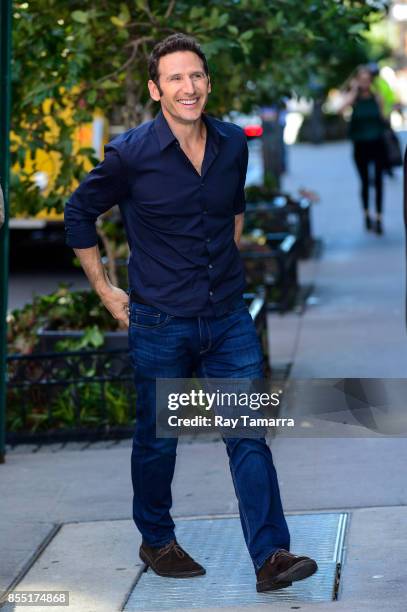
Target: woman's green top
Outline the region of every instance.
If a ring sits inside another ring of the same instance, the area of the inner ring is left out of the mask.
[[[385,125],[381,115],[379,105],[374,96],[370,96],[367,98],[358,97],[354,103],[352,117],[350,122],[349,135],[350,139],[354,141],[370,141],[380,139],[383,135],[385,129]]]

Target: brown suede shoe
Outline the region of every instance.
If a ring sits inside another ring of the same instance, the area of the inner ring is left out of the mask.
[[[185,578],[198,576],[206,573],[205,569],[191,558],[186,551],[183,550],[176,540],[173,540],[165,546],[161,548],[152,548],[143,543],[140,548],[139,555],[141,559],[147,566],[151,567],[154,572],[160,576],[176,578]]]
[[[301,580],[310,576],[316,572],[318,568],[317,563],[311,558],[304,556],[297,556],[284,549],[279,549],[269,557],[257,573],[257,581],[256,588],[258,592],[274,590],[291,586],[293,581]]]

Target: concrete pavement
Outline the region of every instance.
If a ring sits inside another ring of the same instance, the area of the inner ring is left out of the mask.
[[[323,258],[302,265],[301,278],[315,283],[315,292],[305,313],[270,316],[270,341],[273,364],[292,362],[293,377],[405,377],[406,349],[403,315],[404,265],[403,236],[401,220],[401,178],[386,181],[385,236],[379,237],[364,232],[357,196],[357,182],[351,163],[348,143],[321,146],[297,145],[290,150],[291,173],[285,183],[290,191],[302,186],[319,191],[322,201],[314,209],[315,233],[325,239]],[[105,449],[103,444],[83,450],[80,444],[51,452],[29,448],[9,452],[6,465],[0,467],[0,505],[2,553],[0,579],[3,590],[23,571],[28,570],[17,589],[36,588],[71,590],[71,610],[78,612],[118,611],[141,569],[137,553],[139,537],[131,522],[130,443],[123,442]],[[273,610],[336,610],[341,612],[404,611],[407,594],[404,569],[407,534],[407,488],[405,474],[407,447],[402,437],[276,438],[271,444],[286,512],[347,511],[350,516],[338,601],[310,604],[301,601],[273,604]],[[238,510],[222,441],[180,443],[174,486],[174,517],[237,514]],[[265,605],[245,608],[261,610]]]

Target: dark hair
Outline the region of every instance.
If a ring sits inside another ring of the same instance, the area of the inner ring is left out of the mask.
[[[369,75],[372,81],[374,77],[374,76],[371,70],[368,65],[359,65],[357,69],[356,76],[358,76],[363,73],[365,73]]]
[[[148,70],[150,79],[156,84],[159,89],[159,77],[158,66],[160,58],[166,55],[179,51],[190,51],[196,54],[202,60],[205,73],[207,76],[209,73],[208,64],[205,55],[198,43],[193,37],[180,33],[176,33],[167,37],[155,45],[149,57],[148,64]]]

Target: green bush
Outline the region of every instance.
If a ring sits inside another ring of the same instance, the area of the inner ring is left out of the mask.
[[[77,330],[86,331],[90,329],[97,329],[100,333],[118,330],[118,323],[104,307],[96,293],[89,290],[73,291],[66,285],[61,285],[57,291],[48,295],[38,296],[34,298],[33,302],[26,305],[20,309],[13,310],[8,317],[8,354],[16,353],[31,354],[38,346],[38,333],[39,329],[56,330]]]
[[[94,364],[90,358],[79,362],[75,372],[77,377],[89,379],[79,383],[47,385],[35,380],[43,378],[42,365],[34,360],[25,369],[26,378],[33,383],[21,387],[9,386],[7,396],[7,429],[11,432],[23,431],[31,433],[75,428],[90,429],[132,425],[133,407],[128,394],[135,396],[131,382],[116,380],[103,382],[91,380],[97,376]],[[104,332],[118,330],[118,325],[93,291],[71,291],[67,285],[61,285],[57,291],[49,295],[36,297],[33,302],[13,311],[8,318],[8,354],[34,354],[38,343],[38,329],[61,330],[79,330],[84,332],[80,338],[59,340],[56,345],[56,352],[83,351],[99,349],[104,344]],[[58,370],[59,377],[69,379],[71,371],[67,356]],[[11,361],[8,367],[9,380],[18,375],[19,361]],[[104,366],[108,372],[112,366],[110,358]],[[104,402],[105,414],[100,409]]]

